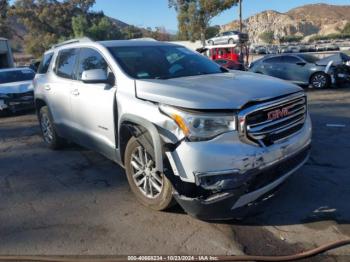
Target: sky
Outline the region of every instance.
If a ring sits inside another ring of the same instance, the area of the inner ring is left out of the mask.
[[[163,26],[171,32],[175,32],[177,29],[176,11],[168,8],[168,0],[96,0],[96,3],[93,9],[96,11],[102,11],[109,16],[130,24],[141,27],[150,27]],[[245,18],[265,10],[275,10],[281,12],[285,12],[293,8],[307,4],[324,3],[338,5],[350,5],[350,0],[243,0],[243,16]],[[238,18],[238,11],[237,7],[234,7],[229,10],[225,11],[211,21],[211,25],[222,25]]]

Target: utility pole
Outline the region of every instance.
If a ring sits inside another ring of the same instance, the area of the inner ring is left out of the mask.
[[[239,17],[240,29],[241,34],[243,30],[242,12],[242,0],[239,0]]]

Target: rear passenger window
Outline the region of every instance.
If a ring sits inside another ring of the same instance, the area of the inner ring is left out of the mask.
[[[61,77],[71,79],[75,79],[75,68],[78,50],[76,49],[67,49],[59,52],[57,59],[56,70],[56,74]]]
[[[50,65],[53,55],[53,53],[47,53],[49,54],[45,54],[42,60],[39,65],[37,73],[40,74],[46,74]]]
[[[273,64],[274,63],[278,63],[282,62],[282,61],[281,57],[272,57],[274,58],[270,58],[263,61],[265,63],[269,63]]]
[[[78,80],[81,80],[82,74],[85,71],[97,69],[101,69],[105,71],[107,75],[107,70],[108,66],[105,60],[100,53],[93,49],[89,48],[83,48],[82,50],[81,48],[78,70]]]
[[[287,63],[295,64],[301,61],[301,60],[298,59],[298,58],[291,56],[285,56],[283,59],[284,62]]]

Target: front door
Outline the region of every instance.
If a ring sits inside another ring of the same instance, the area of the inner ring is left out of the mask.
[[[109,67],[105,59],[97,50],[90,48],[83,48],[80,50],[79,63],[78,61],[76,76],[78,81],[74,85],[72,92],[72,108],[73,116],[79,128],[79,135],[78,139],[80,143],[109,157],[114,153],[115,146],[114,117],[114,107],[116,91],[116,87],[108,84],[88,84],[81,81],[83,71],[97,69],[101,69],[105,70],[107,74],[111,72]]]
[[[283,79],[297,83],[301,84],[305,82],[305,77],[308,72],[305,68],[306,63],[302,60],[297,57],[293,56],[284,56],[283,59],[283,66],[284,70]]]

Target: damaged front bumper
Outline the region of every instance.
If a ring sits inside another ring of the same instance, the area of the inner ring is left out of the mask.
[[[267,147],[260,147],[243,143],[231,132],[211,141],[195,143],[183,142],[171,153],[167,153],[169,161],[174,172],[181,179],[182,183],[175,183],[174,187],[177,192],[173,195],[186,212],[200,219],[213,220],[230,219],[242,215],[242,210],[258,201],[271,193],[306,162],[309,156],[311,144],[311,121],[308,117],[303,128],[296,134],[285,140]]]
[[[189,198],[175,193],[175,197],[178,202],[184,209],[188,213],[198,218],[208,220],[218,220],[229,219],[240,216],[247,211],[250,206],[268,196],[276,188],[281,184],[291,175],[301,167],[308,159],[310,152],[310,145],[306,145],[308,146],[299,152],[283,160],[278,163],[261,170],[257,169],[249,171],[244,174],[234,174],[228,175],[232,178],[226,177],[226,183],[231,182],[231,189],[222,190],[206,198]]]
[[[0,111],[7,110],[13,113],[20,111],[32,109],[34,108],[34,95],[33,91],[24,93],[16,94],[8,94],[0,96]]]

